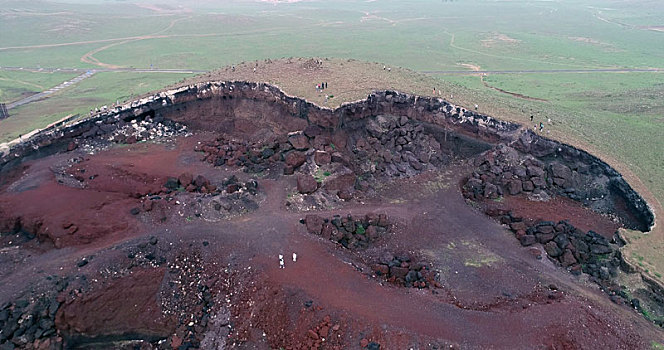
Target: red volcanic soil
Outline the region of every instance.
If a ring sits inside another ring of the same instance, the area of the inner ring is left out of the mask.
[[[405,179],[386,182],[377,191],[315,211],[320,217],[363,217],[368,213],[387,214],[391,228],[364,249],[347,249],[328,239],[308,233],[301,221],[307,213],[285,204],[296,190],[296,176],[284,176],[280,171],[267,171],[259,176],[248,174],[234,166],[212,167],[194,147],[215,135],[197,133],[168,143],[126,145],[88,154],[78,150],[29,162],[23,170],[5,179],[0,194],[1,230],[36,233],[38,242],[18,243],[3,239],[0,302],[16,300],[33,291],[30,303],[58,289],[53,342],[68,347],[144,348],[337,349],[444,349],[649,349],[652,341],[663,338],[660,331],[628,307],[615,304],[584,277],[573,276],[546,259],[537,260],[503,226],[466,203],[457,184],[469,171],[462,161]],[[184,172],[203,176],[218,187],[232,174],[242,183],[257,179],[259,192],[251,198],[256,205],[223,214],[213,208],[221,195],[180,188],[167,195],[162,188],[168,177],[177,177]],[[524,202],[515,197],[499,204],[519,215],[550,220],[568,219],[582,230],[614,231],[616,227],[564,199],[543,203]],[[405,254],[438,273],[438,282],[423,288],[408,288],[377,276],[371,265],[387,252]],[[285,268],[280,270],[278,254],[285,255]],[[45,341],[35,340],[24,347],[45,345]]]

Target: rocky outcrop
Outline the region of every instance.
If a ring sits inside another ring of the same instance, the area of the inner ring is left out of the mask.
[[[307,231],[311,234],[317,235],[337,243],[348,249],[361,249],[366,248],[372,243],[379,239],[383,235],[387,233],[390,227],[390,223],[386,214],[375,214],[371,213],[361,217],[354,217],[350,214],[344,217],[337,215],[329,219],[326,219],[314,214],[309,214],[301,221],[306,227]]]
[[[647,231],[654,220],[653,215],[641,197],[636,194],[616,171],[600,160],[572,147],[547,140],[528,131],[510,145],[500,145],[475,160],[476,167],[471,176],[464,185],[464,196],[475,200],[492,199],[509,195],[525,195],[534,200],[545,200],[555,195],[564,196],[580,202],[599,213],[616,215],[626,227]]]

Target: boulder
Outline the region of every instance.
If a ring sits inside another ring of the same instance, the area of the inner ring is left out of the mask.
[[[389,273],[389,268],[387,265],[381,264],[375,264],[374,266],[373,264],[372,270],[379,276],[387,276]]]
[[[304,135],[305,135],[310,138],[313,138],[321,134],[322,130],[318,125],[312,124],[310,125],[308,125],[303,131]]]
[[[484,189],[483,193],[485,198],[489,198],[493,199],[498,197],[498,189],[494,184],[490,183],[486,183],[484,187]]]
[[[182,173],[178,178],[179,181],[181,186],[186,187],[190,184],[191,184],[193,180],[193,176],[191,173],[185,172],[186,173]]]
[[[521,230],[525,231],[526,229],[526,224],[522,221],[518,222],[513,222],[510,224],[510,228],[515,232]]]
[[[377,230],[376,227],[377,226],[371,225],[366,229],[366,235],[370,240],[374,240],[378,238],[379,235]]]
[[[606,254],[611,252],[611,248],[605,245],[599,244],[591,244],[589,248],[590,248],[590,252],[593,254]]]
[[[320,166],[330,164],[331,162],[331,154],[327,152],[323,151],[316,151],[314,154],[314,160],[316,164]]]
[[[381,137],[385,130],[381,127],[377,121],[373,120],[369,120],[366,124],[366,129],[369,135],[370,135],[377,138]]]
[[[544,177],[531,177],[531,181],[533,184],[535,188],[546,188],[546,179],[545,181]]]
[[[383,264],[387,265],[395,259],[394,255],[388,252],[386,252],[382,254],[379,259],[380,263]]]
[[[554,177],[553,179],[553,183],[557,186],[561,187],[565,187],[567,183],[567,181],[565,179],[557,177]]]
[[[308,232],[312,234],[320,235],[322,232],[323,224],[325,223],[323,218],[317,215],[313,214],[309,214],[305,216],[305,224]]]
[[[544,247],[548,255],[555,258],[556,257],[560,256],[563,252],[554,241],[550,241],[552,242],[547,243]]]
[[[179,180],[173,177],[168,177],[168,178],[164,186],[166,188],[170,190],[176,190],[179,186]]]
[[[545,234],[549,234],[554,232],[554,227],[550,225],[538,225],[537,228],[537,232]]]
[[[406,275],[408,274],[409,270],[408,268],[404,268],[399,266],[392,266],[394,267],[390,267],[390,274],[393,276],[397,278],[405,279]]]
[[[198,175],[193,181],[193,185],[197,187],[197,188],[201,188],[208,185],[209,184],[209,180],[202,175]]]
[[[333,173],[325,179],[323,187],[327,190],[332,192],[352,189],[355,187],[355,183],[356,177],[354,173],[348,169],[341,170],[343,171]]]
[[[513,179],[508,181],[507,186],[508,193],[511,195],[515,195],[519,194],[522,190],[522,182],[517,179]]]
[[[554,240],[561,249],[565,249],[570,242],[566,235],[564,234],[558,234],[554,239]]]
[[[528,176],[533,177],[543,177],[544,173],[544,171],[543,169],[539,167],[534,165],[531,165],[527,167],[527,172]]]
[[[309,148],[310,146],[308,138],[303,134],[293,134],[295,135],[290,135],[288,138],[290,144],[297,150],[305,150]]]
[[[522,185],[523,191],[530,192],[534,190],[534,185],[532,181],[523,181]]]
[[[321,236],[326,239],[333,239],[333,237],[336,237],[338,232],[333,224],[329,223],[326,223],[322,225]]]
[[[367,350],[380,350],[381,348],[380,344],[379,344],[375,342],[370,342],[367,346]]]
[[[537,241],[535,236],[531,235],[524,235],[520,237],[519,240],[522,246],[529,246],[535,244]]]
[[[550,166],[551,173],[554,178],[559,178],[564,180],[565,181],[571,179],[572,173],[571,169],[568,167],[558,162],[553,162]]]
[[[537,233],[536,235],[537,241],[541,243],[541,244],[545,244],[553,240],[554,236],[555,236],[554,233],[542,234],[544,233]]]
[[[307,175],[302,174],[297,176],[297,189],[299,193],[306,194],[312,193],[316,191],[318,187],[318,184],[313,176]]]
[[[302,165],[306,161],[306,157],[304,153],[297,151],[289,151],[285,156],[285,160],[286,166],[295,169]]]
[[[560,261],[563,266],[566,267],[573,265],[577,263],[577,261],[572,252],[568,249],[566,249],[564,253],[560,258]]]

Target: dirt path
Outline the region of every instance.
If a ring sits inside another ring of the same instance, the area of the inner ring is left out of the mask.
[[[481,72],[481,67],[476,65],[468,64],[461,64],[461,65],[469,68],[473,71],[478,72],[474,74],[476,74],[480,77],[480,81],[484,86],[493,90],[513,96],[519,98],[528,100],[537,101],[548,102],[547,100],[539,98],[532,97],[521,94],[508,91],[489,85],[484,79],[489,74],[485,72]]]

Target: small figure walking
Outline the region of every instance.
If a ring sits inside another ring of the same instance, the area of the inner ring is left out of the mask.
[[[292,255],[293,262],[296,262],[297,260],[297,255],[298,254],[294,253]]]
[[[280,269],[284,269],[285,268],[284,261],[284,256],[281,254],[279,254],[279,265]]]
[[[478,111],[478,105],[476,104],[474,106],[476,111],[477,109]]]
[[[543,122],[540,122],[540,132],[542,132],[544,126]]]
[[[325,83],[325,89],[329,88],[328,87],[328,83],[326,81]]]
[[[534,117],[532,114],[530,117],[530,121],[532,122]]]

